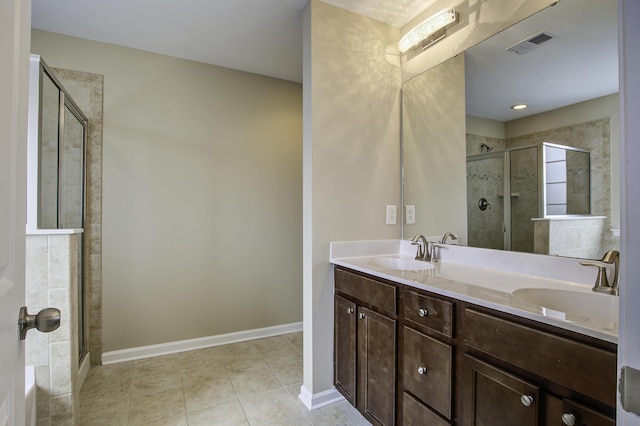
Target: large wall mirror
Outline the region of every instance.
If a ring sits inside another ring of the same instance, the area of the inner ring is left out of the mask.
[[[463,244],[480,247],[573,257],[598,258],[607,250],[620,245],[614,228],[619,228],[619,199],[616,192],[618,183],[619,121],[617,29],[617,2],[613,0],[562,0],[553,5],[403,84],[403,205],[415,206],[415,223],[403,222],[403,239],[419,232],[436,236],[448,231],[458,233]],[[528,104],[527,109],[513,110],[515,104]]]

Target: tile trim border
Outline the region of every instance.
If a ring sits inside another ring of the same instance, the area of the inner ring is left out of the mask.
[[[303,331],[302,322],[293,323],[242,331],[231,333],[192,339],[164,343],[106,352],[102,353],[102,365],[106,365],[148,358],[223,345],[256,339]]]

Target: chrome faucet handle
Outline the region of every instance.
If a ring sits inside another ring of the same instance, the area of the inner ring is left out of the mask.
[[[610,263],[595,260],[593,261],[584,261],[580,262],[581,265],[586,266],[593,266],[598,268],[598,274],[596,278],[596,281],[592,290],[596,292],[606,293],[611,294],[617,294],[617,288],[613,288],[609,283],[607,276],[606,266]]]

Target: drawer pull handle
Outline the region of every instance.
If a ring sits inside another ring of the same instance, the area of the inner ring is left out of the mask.
[[[352,308],[347,308],[347,313],[350,314],[354,312],[354,309]]]
[[[417,371],[418,371],[418,374],[423,375],[427,373],[427,368],[424,366],[420,366]]]
[[[528,395],[522,395],[520,399],[523,406],[528,407],[532,404],[534,400],[533,397],[532,397]]]
[[[428,311],[426,309],[420,308],[418,311],[418,315],[421,317],[425,317],[428,316]]]
[[[363,319],[365,318],[365,314],[363,313],[359,313],[358,316],[359,319]]]
[[[564,413],[561,418],[564,425],[570,426],[574,426],[576,422],[576,419],[574,415],[569,413]]]

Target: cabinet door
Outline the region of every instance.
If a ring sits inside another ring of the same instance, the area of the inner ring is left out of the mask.
[[[615,420],[605,416],[591,409],[570,400],[563,400],[563,413],[561,418],[562,424],[570,426],[615,426]]]
[[[538,425],[539,397],[539,388],[523,380],[497,368],[465,354],[464,365],[464,425],[491,426]]]
[[[358,307],[357,335],[358,339],[358,381],[357,404],[358,409],[366,415],[373,421],[383,425],[394,425],[395,419],[396,355],[396,321],[362,307]]]
[[[355,405],[356,379],[356,304],[340,296],[336,295],[334,299],[334,378],[335,386],[352,405]]]

